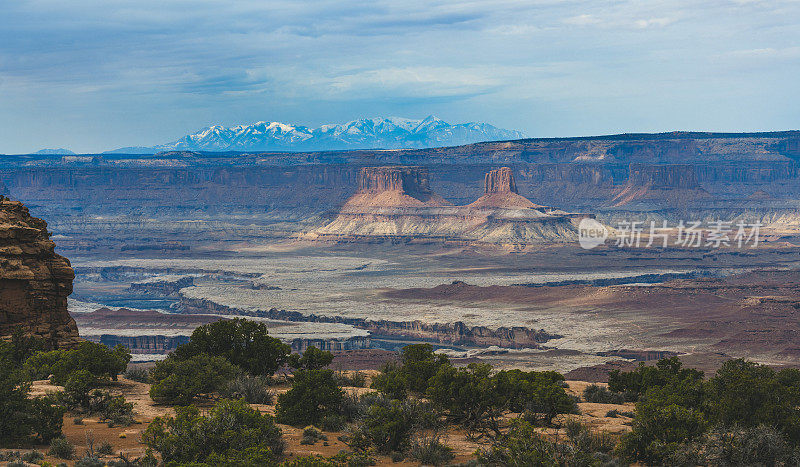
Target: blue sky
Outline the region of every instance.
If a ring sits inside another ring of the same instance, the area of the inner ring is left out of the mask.
[[[167,142],[211,124],[231,125],[269,119],[311,126],[373,116],[423,117],[432,113],[450,122],[483,121],[536,136],[565,136],[640,131],[697,130],[771,130],[800,128],[800,0],[659,1],[655,0],[585,1],[392,1],[348,2],[324,0],[258,1],[0,0],[0,153],[28,152],[47,147],[64,147],[83,152]]]

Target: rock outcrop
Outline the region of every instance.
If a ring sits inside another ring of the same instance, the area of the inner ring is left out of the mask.
[[[484,190],[485,194],[498,193],[518,193],[512,170],[508,167],[501,167],[503,168],[493,170],[487,173],[485,176]]]
[[[472,209],[489,208],[514,209],[534,209],[543,210],[548,209],[544,206],[535,204],[526,198],[518,194],[517,188],[512,169],[508,167],[503,167],[499,169],[492,170],[485,175],[484,186],[484,194],[481,198],[468,205]]]
[[[21,203],[2,197],[0,201],[0,336],[7,338],[19,328],[26,335],[44,339],[52,347],[70,347],[80,342],[77,326],[67,311],[67,297],[72,291],[74,272],[68,260],[54,252],[55,244],[50,238],[46,222],[31,216],[27,208]]]

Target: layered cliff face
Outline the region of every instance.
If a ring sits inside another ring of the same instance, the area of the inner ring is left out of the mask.
[[[686,207],[698,202],[713,198],[699,183],[695,166],[686,164],[653,165],[645,164],[631,164],[629,174],[628,182],[610,202],[614,207],[639,205],[642,209],[650,205],[675,206]]]
[[[333,221],[307,235],[305,239],[347,241],[374,241],[378,239],[403,239],[419,241],[452,241],[523,245],[531,243],[575,240],[576,232],[573,220],[579,217],[565,213],[545,212],[546,208],[535,204],[517,193],[512,169],[505,167],[490,171],[484,178],[484,195],[476,201],[466,206],[452,206],[430,190],[427,170],[420,167],[378,167],[361,169],[358,190],[344,205]]]
[[[42,338],[52,347],[69,347],[79,342],[77,326],[67,311],[67,297],[72,291],[74,272],[68,260],[54,252],[55,244],[50,240],[46,222],[30,215],[28,209],[21,203],[4,198],[0,199],[0,336],[6,338],[19,328],[26,335]]]

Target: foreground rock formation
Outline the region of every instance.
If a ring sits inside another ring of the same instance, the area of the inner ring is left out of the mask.
[[[343,241],[372,241],[382,239],[413,241],[441,241],[522,245],[545,242],[574,241],[577,237],[575,223],[586,215],[567,213],[536,204],[518,194],[512,170],[507,167],[489,171],[485,177],[484,195],[468,206],[454,206],[430,189],[428,171],[425,167],[403,166],[361,168],[358,180],[358,191],[346,201],[336,218],[328,224],[316,230],[304,238]]]
[[[26,335],[45,339],[50,347],[69,347],[79,342],[77,326],[67,311],[67,297],[72,291],[74,272],[68,260],[54,252],[55,244],[51,241],[46,222],[30,215],[28,209],[21,203],[2,197],[0,201],[0,337],[7,338],[18,328]]]

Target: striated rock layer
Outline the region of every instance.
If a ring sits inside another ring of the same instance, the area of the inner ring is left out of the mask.
[[[334,220],[304,237],[317,240],[354,241],[397,240],[467,242],[476,242],[509,245],[522,245],[545,242],[573,241],[577,238],[575,222],[587,215],[571,214],[535,204],[517,193],[513,172],[509,167],[492,170],[485,176],[484,195],[467,206],[453,206],[430,189],[428,171],[425,167],[395,166],[362,168],[359,175],[358,190],[344,205]]]
[[[20,329],[27,335],[45,339],[50,347],[70,347],[80,342],[76,324],[67,311],[67,297],[72,291],[74,272],[68,260],[54,252],[55,244],[51,241],[46,222],[30,215],[28,209],[21,203],[0,196],[0,336],[7,339],[15,330]]]

